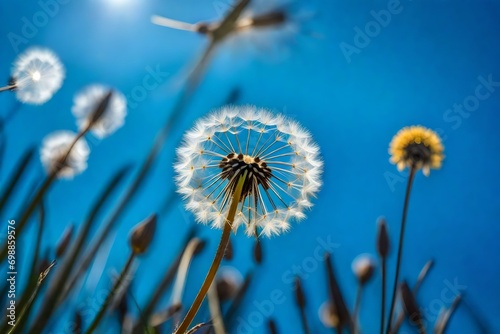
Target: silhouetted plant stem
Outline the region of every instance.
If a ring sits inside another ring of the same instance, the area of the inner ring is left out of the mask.
[[[386,334],[389,334],[391,329],[392,319],[396,302],[397,289],[401,264],[403,247],[404,239],[404,234],[406,225],[406,221],[408,208],[410,195],[415,174],[416,170],[415,166],[411,166],[407,185],[404,203],[401,226],[398,248],[396,270],[393,288],[392,294],[391,305],[389,313],[387,328]]]
[[[427,275],[429,271],[433,264],[433,260],[429,260],[424,266],[421,270],[417,279],[417,281],[414,286],[412,290],[412,293],[416,296],[421,285],[424,279]],[[405,311],[403,307],[403,311],[399,313],[392,329],[393,332],[396,333],[398,332],[404,320],[405,315]]]
[[[217,284],[212,284],[208,291],[208,296],[209,308],[212,320],[213,327],[215,334],[225,334],[226,332],[224,325],[222,316],[220,303],[217,290]]]
[[[385,325],[385,314],[386,294],[386,259],[385,257],[381,259],[382,280],[381,293],[381,317],[380,334],[383,334],[384,329]]]
[[[175,331],[175,334],[181,334],[185,333],[193,320],[201,305],[207,293],[209,288],[213,281],[223,258],[230,236],[232,229],[232,224],[234,220],[237,208],[241,198],[241,193],[246,177],[247,171],[240,177],[236,188],[233,195],[231,204],[226,221],[224,225],[223,231],[220,242],[213,261],[205,279],[195,299],[183,321]]]
[[[358,322],[358,318],[360,305],[362,296],[363,284],[359,283],[358,285],[356,294],[354,307],[353,312],[353,334],[357,334],[358,332],[358,327],[357,329]]]
[[[39,291],[39,289],[44,280],[52,268],[55,264],[55,261],[52,261],[46,269],[39,274],[37,282],[35,287],[29,299],[22,309],[16,321],[14,326],[9,330],[8,334],[12,334],[18,331],[19,328],[18,325],[22,325],[26,323],[22,321],[28,312],[32,305]]]
[[[23,212],[16,227],[16,232],[18,236],[40,203],[43,197],[57,177],[59,171],[63,167],[71,153],[72,150],[76,144],[90,129],[90,127],[87,127],[80,132],[79,132],[71,144],[68,148],[66,152],[62,157],[57,163],[56,168],[49,174]],[[0,255],[0,261],[4,260],[7,254],[7,245],[5,242]]]
[[[310,332],[307,318],[305,310],[306,304],[306,298],[302,285],[300,278],[297,276],[295,279],[295,298],[296,304],[299,310],[300,317],[303,330],[303,334],[310,334]]]
[[[110,292],[106,298],[98,313],[89,327],[85,333],[88,334],[93,333],[99,324],[106,312],[108,307],[115,296],[116,293],[121,286],[131,267],[136,255],[134,252],[131,252],[125,266],[122,270],[117,280],[114,284]]]

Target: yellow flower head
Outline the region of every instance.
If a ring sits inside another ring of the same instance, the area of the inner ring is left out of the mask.
[[[396,165],[401,172],[405,167],[412,168],[423,170],[424,175],[428,176],[431,168],[437,169],[440,168],[444,157],[443,153],[444,149],[440,137],[433,131],[422,126],[410,126],[402,129],[394,136],[390,144],[389,153],[391,155],[390,162]]]

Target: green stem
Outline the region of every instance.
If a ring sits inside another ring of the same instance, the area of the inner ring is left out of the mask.
[[[409,200],[416,169],[414,166],[411,166],[408,181],[405,197],[402,219],[400,235],[399,239],[397,259],[396,270],[395,278],[393,288],[391,305],[389,315],[386,333],[389,334],[391,329],[392,319],[394,311],[396,300],[397,289],[401,264],[402,255],[404,239],[404,235],[406,223],[407,213],[409,204]]]
[[[193,303],[184,319],[174,333],[175,334],[181,334],[185,333],[192,322],[202,303],[207,293],[209,288],[213,281],[223,258],[230,236],[231,231],[237,208],[241,198],[241,193],[247,173],[246,171],[240,178],[234,193],[226,221],[224,225],[222,236],[213,261],[205,279]]]
[[[118,279],[113,286],[105,301],[101,307],[97,315],[85,333],[88,334],[93,333],[94,329],[95,330],[105,314],[109,305],[114,298],[117,291],[119,287],[121,287],[124,280],[127,275],[130,268],[135,258],[135,253],[131,252],[128,259],[126,264],[121,273]]]

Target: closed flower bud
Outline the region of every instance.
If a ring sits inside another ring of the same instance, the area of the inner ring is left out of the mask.
[[[379,225],[377,239],[377,251],[382,258],[386,258],[388,254],[390,245],[386,222],[384,218],[379,219]]]
[[[373,274],[375,269],[375,265],[374,261],[370,255],[366,254],[362,254],[357,256],[352,263],[352,269],[358,280],[359,280],[360,284],[364,284],[369,281]]]
[[[144,221],[135,226],[131,233],[130,238],[130,243],[133,253],[137,255],[142,254],[147,250],[153,238],[155,231],[156,227],[157,215],[152,215],[144,220]]]

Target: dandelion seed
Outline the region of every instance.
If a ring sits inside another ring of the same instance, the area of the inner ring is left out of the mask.
[[[109,102],[104,112],[92,127],[90,131],[98,138],[103,138],[111,134],[122,126],[127,112],[126,107],[126,98],[119,92],[113,89],[113,93]],[[85,88],[75,97],[72,112],[77,120],[77,124],[80,129],[84,129],[92,119],[93,113],[106,95],[111,89],[103,85],[95,84]]]
[[[73,178],[74,176],[83,172],[87,167],[87,161],[90,151],[89,147],[84,139],[80,138],[74,145],[63,166],[60,165],[60,161],[62,160],[77,137],[77,134],[69,131],[57,131],[47,136],[43,141],[42,146],[40,151],[41,161],[48,174],[57,171],[59,177],[69,179]]]
[[[390,162],[396,165],[400,171],[407,167],[409,168],[413,167],[418,170],[419,169],[423,170],[424,175],[428,176],[431,168],[436,169],[440,168],[444,157],[443,153],[444,149],[440,137],[433,131],[421,126],[410,126],[402,129],[394,136],[390,144],[389,153],[391,155]]]
[[[14,64],[12,75],[12,84],[8,87],[16,92],[16,96],[21,102],[36,105],[46,103],[61,86],[64,79],[65,73],[64,67],[56,55],[51,51],[47,49],[37,48],[31,48],[20,54]]]
[[[265,110],[250,106],[244,107],[226,107],[199,120],[193,128],[185,134],[183,144],[178,150],[178,161],[175,166],[178,191],[186,200],[186,208],[195,214],[197,221],[204,224],[211,223],[214,228],[223,228],[230,204],[231,199],[240,176],[247,172],[242,191],[239,208],[232,226],[234,231],[244,225],[247,235],[254,235],[257,227],[261,234],[268,236],[280,234],[289,230],[291,221],[297,221],[305,218],[304,211],[312,206],[311,200],[317,193],[321,185],[322,163],[319,154],[319,148],[313,141],[310,134],[297,123],[280,115],[274,115]]]

